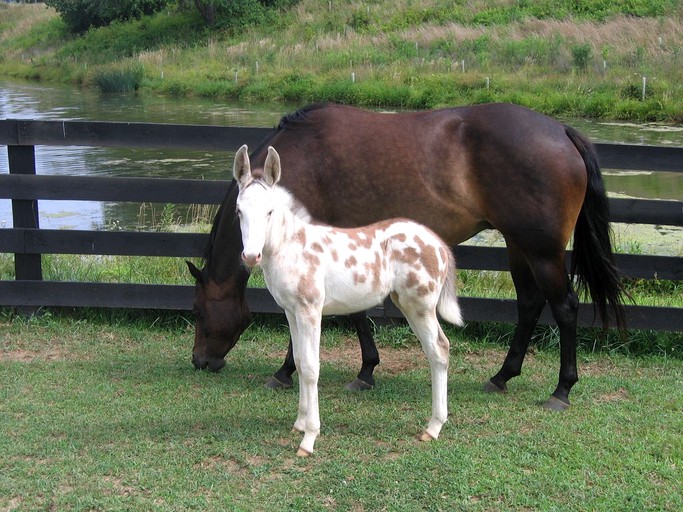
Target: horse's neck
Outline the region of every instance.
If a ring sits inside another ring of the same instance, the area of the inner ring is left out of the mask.
[[[233,276],[237,276],[240,282],[244,281],[246,287],[246,278],[249,274],[248,268],[241,262],[242,240],[238,219],[235,214],[235,209],[238,190],[237,183],[233,181],[223,201],[214,221],[210,237],[210,243],[206,257],[206,265],[210,278],[219,283],[224,281]]]

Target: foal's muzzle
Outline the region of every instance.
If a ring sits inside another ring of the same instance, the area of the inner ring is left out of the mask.
[[[251,268],[259,264],[262,259],[262,257],[261,253],[258,253],[254,255],[250,254],[247,254],[243,252],[241,256],[245,264]]]

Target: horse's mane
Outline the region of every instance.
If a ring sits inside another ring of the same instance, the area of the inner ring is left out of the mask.
[[[306,121],[309,113],[329,106],[329,103],[315,103],[303,107],[282,117],[272,133],[267,136],[252,152],[250,156],[251,158],[263,151],[274,137],[281,131],[290,129]],[[215,215],[207,244],[203,252],[204,268],[210,268],[211,264],[211,258],[221,218],[224,212],[226,199],[224,199]],[[304,218],[310,217],[301,203],[299,203],[299,207],[294,207],[293,210],[297,216]],[[231,194],[236,186],[236,181],[233,179],[230,184],[225,197],[226,198]],[[306,213],[302,214],[300,208]]]
[[[315,103],[303,107],[294,112],[284,115],[277,126],[276,131],[286,130],[291,128],[298,124],[306,121],[309,113],[330,106],[330,103]]]

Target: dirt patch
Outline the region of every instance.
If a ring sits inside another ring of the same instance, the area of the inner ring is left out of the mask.
[[[613,392],[601,394],[594,398],[595,403],[601,404],[602,403],[609,403],[629,400],[630,396],[628,392],[625,388],[621,387]]]
[[[38,360],[41,361],[57,361],[66,360],[69,356],[63,349],[53,348],[48,350],[42,351],[16,350],[6,351],[0,351],[0,362],[13,362],[30,363]]]

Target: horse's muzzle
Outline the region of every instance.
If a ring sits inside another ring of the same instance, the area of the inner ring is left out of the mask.
[[[193,355],[192,359],[192,363],[197,370],[207,369],[212,372],[218,372],[224,367],[226,363],[225,359],[211,358],[205,358]]]

